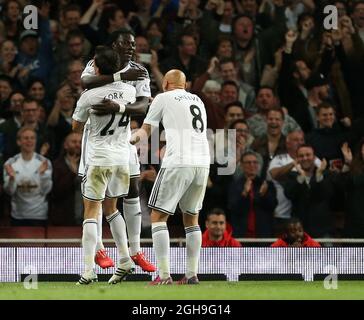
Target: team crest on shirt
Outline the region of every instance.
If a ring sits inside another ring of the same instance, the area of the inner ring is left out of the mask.
[[[145,83],[142,87],[142,91],[147,91],[148,93],[149,89],[149,85]]]

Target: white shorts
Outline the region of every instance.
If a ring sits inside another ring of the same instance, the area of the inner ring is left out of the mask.
[[[183,167],[181,168],[163,168],[159,171],[150,196],[148,206],[152,208],[167,214],[173,215],[176,209],[178,204],[182,212],[194,215],[198,214],[202,207],[204,197],[210,169],[201,167]]]
[[[127,195],[129,191],[129,183],[130,179],[129,174],[129,167],[126,165],[122,166],[86,166],[84,175],[82,179],[81,187],[81,191],[84,198],[89,200],[96,201],[103,201],[105,197],[110,198],[116,198],[123,197]]]
[[[130,144],[129,145],[129,164],[130,178],[140,177],[140,165],[138,156],[137,149],[134,145]],[[78,175],[82,177],[84,174],[87,161],[86,156],[87,156],[88,148],[87,140],[88,136],[88,129],[86,129],[82,137],[82,149],[81,156],[79,164]]]

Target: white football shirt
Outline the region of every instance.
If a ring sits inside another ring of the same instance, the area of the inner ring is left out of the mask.
[[[87,158],[86,163],[89,165],[100,166],[129,165],[129,149],[130,123],[127,114],[115,113],[101,116],[93,114],[91,106],[101,102],[105,98],[110,99],[119,104],[135,103],[135,88],[131,85],[120,82],[115,82],[110,84],[100,87],[85,91],[78,100],[76,108],[73,115],[73,119],[80,122],[86,123],[89,118],[90,122],[87,126],[88,130],[87,145]]]
[[[16,219],[23,219],[46,220],[48,216],[48,207],[47,194],[52,190],[52,164],[48,159],[35,152],[31,160],[27,161],[22,158],[21,154],[18,154],[6,161],[5,165],[10,164],[15,172],[15,179],[11,180],[4,168],[4,189],[11,197],[11,216]],[[42,176],[39,172],[40,167],[44,161],[47,161],[48,167]]]
[[[206,132],[207,126],[207,118],[204,104],[198,96],[190,93],[182,89],[177,89],[159,94],[155,97],[151,105],[144,121],[145,124],[149,124],[153,126],[158,126],[161,121],[165,129],[166,139],[166,151],[162,163],[162,168],[187,167],[204,167],[209,168],[210,162],[209,144],[207,138]]]

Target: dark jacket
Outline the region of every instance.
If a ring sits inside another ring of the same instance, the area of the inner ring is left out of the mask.
[[[315,173],[311,179],[309,185],[304,182],[302,184],[297,181],[298,172],[291,172],[288,176],[287,181],[283,184],[285,196],[292,201],[292,216],[297,217],[302,221],[304,229],[311,235],[314,237],[323,237],[332,234],[332,216],[330,208],[330,199],[332,196],[334,191],[334,187],[331,174],[325,172],[323,180],[318,183],[316,179],[316,169]]]
[[[336,54],[340,62],[345,81],[349,92],[352,104],[353,118],[364,117],[364,110],[363,106],[364,96],[364,84],[363,80],[364,68],[364,46],[358,34],[359,33],[352,34],[353,48],[349,55],[345,51],[341,44],[335,47]]]
[[[342,157],[341,147],[344,142],[349,142],[351,139],[348,132],[336,123],[332,128],[318,128],[314,129],[312,133],[307,136],[307,143],[313,146],[316,156],[321,159],[325,158],[327,161],[335,159],[341,159]]]
[[[362,173],[353,175],[349,173],[341,175],[340,183],[344,184],[346,192],[346,210],[345,229],[346,237],[363,238],[364,236],[364,172]]]
[[[14,117],[12,117],[0,125],[0,133],[2,136],[2,151],[4,160],[6,160],[17,153],[16,150],[19,150],[16,143],[16,136],[19,129],[20,128],[18,123],[17,122]]]
[[[59,119],[55,127],[50,126],[48,127],[50,132],[52,132],[52,136],[54,137],[54,142],[53,153],[52,155],[55,160],[59,155],[60,150],[62,150],[62,147],[64,140],[68,134],[72,132],[72,127],[71,123],[67,121],[63,114],[59,114]]]
[[[75,207],[75,200],[76,194],[80,189],[80,181],[76,174],[70,170],[63,155],[53,162],[53,186],[50,199],[49,222],[50,225],[59,226],[72,226],[77,225]],[[81,194],[79,194],[81,202]]]
[[[305,133],[312,131],[313,126],[308,107],[308,103],[307,99],[304,94],[301,90],[296,83],[296,81],[293,77],[292,71],[293,59],[293,54],[282,53],[282,65],[281,70],[279,76],[278,85],[278,89],[280,100],[283,106],[287,108],[289,115],[293,117],[297,122]]]
[[[259,190],[264,180],[257,176],[253,181],[253,191],[254,195],[253,202],[256,219],[256,237],[268,237],[272,236],[273,222],[273,213],[277,203],[276,194],[276,190],[274,186],[271,182],[268,182],[268,190],[264,196],[259,195]],[[245,237],[247,233],[248,221],[248,215],[251,204],[250,198],[249,196],[245,197],[242,194],[246,180],[246,176],[243,176],[238,179],[233,181],[229,188],[228,197],[228,205],[230,214],[229,219],[233,229],[233,237]]]

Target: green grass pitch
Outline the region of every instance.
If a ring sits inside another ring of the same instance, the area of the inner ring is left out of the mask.
[[[364,299],[364,281],[342,281],[338,280],[338,289],[325,290],[323,281],[308,282],[300,281],[247,281],[237,282],[205,281],[196,286],[186,285],[180,286],[176,285],[166,286],[149,286],[147,282],[125,282],[115,285],[109,285],[104,282],[95,283],[85,286],[77,286],[73,283],[69,282],[38,282],[38,289],[25,289],[22,283],[0,283],[0,300],[36,299],[72,299],[80,300],[78,299],[139,300],[223,300],[229,299],[233,300],[258,299],[280,299]]]

